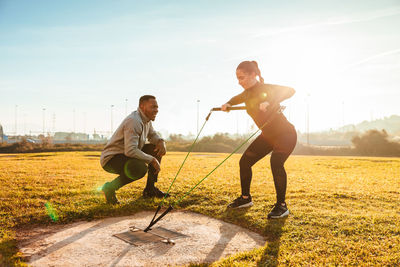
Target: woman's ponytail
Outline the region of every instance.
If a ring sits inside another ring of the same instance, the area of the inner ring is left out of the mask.
[[[264,83],[264,79],[261,75],[261,74],[260,70],[256,61],[252,61],[253,65],[254,64],[256,72],[255,70],[255,72],[258,76],[259,77],[259,81],[262,83]]]
[[[261,75],[260,68],[259,70],[258,65],[256,61],[243,61],[238,65],[237,69],[240,69],[248,73],[252,73],[253,72],[259,77],[259,81],[262,83],[264,83],[264,79]]]

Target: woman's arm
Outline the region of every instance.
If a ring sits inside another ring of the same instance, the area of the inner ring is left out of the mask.
[[[285,86],[276,85],[270,84],[271,99],[271,103],[269,104],[276,104],[280,103],[285,100],[291,97],[295,94],[295,90],[293,88]]]
[[[244,102],[245,102],[246,98],[245,95],[246,91],[243,91],[243,92],[231,98],[227,103],[228,104],[232,105],[231,106],[240,104]]]
[[[221,106],[221,110],[224,111],[228,112],[229,111],[228,108],[234,105],[240,104],[244,102],[245,102],[246,97],[245,96],[245,91],[242,92],[242,93],[233,97],[226,103]]]
[[[293,96],[295,92],[294,88],[283,86],[270,84],[266,84],[269,86],[268,95],[268,100],[264,102],[260,103],[259,108],[262,111],[266,112],[268,110],[266,109],[273,110],[277,110],[279,107],[281,102]]]

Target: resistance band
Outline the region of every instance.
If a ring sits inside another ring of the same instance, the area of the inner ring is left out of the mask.
[[[150,224],[144,231],[146,232],[151,229],[149,228],[153,225],[169,212],[172,208],[171,206],[168,208],[166,212],[165,212],[158,218],[154,221],[155,218],[158,213],[163,205],[164,202],[171,188],[180,172],[183,166],[192,150],[199,136],[203,129],[211,114],[211,111],[210,111],[203,124],[194,141],[190,147],[188,152],[176,174],[173,180],[163,198],[161,202],[157,208],[155,213],[150,223]]]
[[[191,151],[201,132],[204,127],[210,116],[212,111],[221,111],[221,108],[213,108],[210,112],[206,118],[206,120],[203,125],[191,147],[179,169],[175,177],[163,199],[160,205],[158,206],[154,216],[149,225],[144,231],[145,232],[149,231],[154,224],[156,223],[169,212],[174,208],[172,207],[178,204],[188,195],[201,183],[207,178],[219,167],[236,152],[255,135],[269,123],[275,118],[276,114],[281,113],[285,107],[278,106],[277,111],[272,114],[269,120],[268,120],[258,129],[252,134],[243,142],[227,157],[202,179],[193,187],[189,190],[179,199],[172,204],[156,219],[155,218],[157,214],[161,208],[164,201],[172,185],[175,181],[177,176]],[[241,106],[239,107],[231,107],[227,110],[242,110],[246,108]]]

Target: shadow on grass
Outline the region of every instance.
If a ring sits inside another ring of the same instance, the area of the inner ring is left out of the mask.
[[[238,232],[233,232],[222,224],[220,228],[220,237],[213,248],[208,254],[205,259],[203,263],[206,265],[220,259],[220,258],[230,241],[234,238],[237,233]],[[228,216],[243,217],[249,210],[249,208],[244,208],[235,210],[229,209],[225,210],[224,214],[225,216],[224,217]]]
[[[149,201],[146,208],[146,202],[139,199],[133,199],[131,202],[115,206],[106,204],[97,205],[83,212],[77,211],[68,211],[63,214],[63,217],[70,219],[58,222],[57,224],[61,226],[65,224],[65,229],[68,229],[68,224],[81,221],[90,221],[95,219],[112,218],[116,216],[127,216],[146,209],[151,210],[151,201]],[[110,221],[102,221],[80,232],[73,235],[31,255],[22,257],[24,261],[30,260],[34,262],[42,258],[71,244],[91,233],[107,226],[118,222],[125,219],[123,218],[119,219],[115,219]],[[7,244],[0,243],[0,247],[1,251],[7,251],[2,248],[7,248],[10,252],[12,247],[16,251],[7,253],[6,259],[12,259],[11,257],[18,252],[16,245],[16,240],[10,240]],[[48,216],[42,216],[33,222],[31,221],[27,224],[20,224],[19,228],[26,227],[33,228],[49,221]],[[23,241],[23,243],[28,244],[36,239],[40,236],[48,234],[53,232],[41,232],[36,235],[33,235]],[[116,260],[117,264],[129,250],[128,248],[122,252],[120,258]],[[138,205],[133,205],[139,202],[142,202]],[[0,267],[5,265],[0,264]],[[0,257],[0,263],[2,262]]]
[[[46,155],[36,155],[28,156],[31,158],[44,158],[56,156],[56,154],[48,154]]]
[[[91,155],[84,155],[84,157],[92,158],[96,158],[96,159],[100,158],[100,155],[93,155],[89,154]]]
[[[263,252],[262,257],[257,263],[257,266],[278,266],[278,261],[280,245],[280,240],[282,233],[282,229],[286,221],[287,217],[280,219],[267,220],[268,222],[264,229],[264,235],[267,239],[267,244]]]
[[[103,220],[80,232],[70,236],[52,245],[24,258],[24,260],[30,260],[31,262],[35,262],[46,256],[59,250],[81,239],[91,233],[99,230],[112,224],[116,224],[126,218],[112,218],[114,219],[105,221]],[[102,205],[94,207],[90,210],[89,214],[101,214],[102,212],[106,215],[132,215],[132,212],[136,212],[146,210],[152,210],[152,205],[155,199],[145,199],[141,197],[132,200],[128,203],[114,206],[110,205]],[[122,252],[110,264],[110,266],[116,266],[134,246],[128,244]],[[85,214],[75,213],[68,216],[74,218],[74,221]],[[172,247],[167,247],[167,250],[159,251],[157,253],[157,257],[164,254]],[[95,216],[90,216],[85,219],[95,219]],[[134,207],[133,204],[140,204]],[[71,227],[66,226],[65,230]]]
[[[11,239],[5,239],[0,242],[0,266],[17,266],[17,263],[21,263],[22,262],[21,255],[18,251],[17,244],[16,246],[16,241]]]
[[[125,249],[121,252],[117,259],[116,259],[108,266],[111,267],[115,267],[134,246],[130,244],[128,245],[127,245]]]
[[[102,221],[88,228],[61,241],[57,242],[49,247],[39,251],[27,258],[27,259],[31,259],[33,263],[34,262],[37,261],[46,256],[54,252],[59,250],[68,245],[75,242],[90,233],[98,230],[107,226],[113,223],[117,223],[119,221],[112,221],[106,222]]]

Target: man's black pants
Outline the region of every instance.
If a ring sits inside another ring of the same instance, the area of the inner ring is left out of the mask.
[[[111,186],[114,190],[117,190],[125,185],[130,183],[141,178],[145,175],[144,171],[143,176],[134,178],[128,173],[135,173],[137,169],[142,170],[147,167],[145,162],[137,159],[128,157],[123,154],[117,154],[110,159],[103,168],[105,170],[110,173],[119,174],[119,176],[110,182]],[[158,175],[155,171],[154,167],[149,164],[148,167],[148,174],[146,188],[152,188],[157,181]],[[145,144],[141,150],[145,153],[151,155],[157,159],[161,164],[161,157],[156,155],[155,149],[155,145],[151,144]]]

